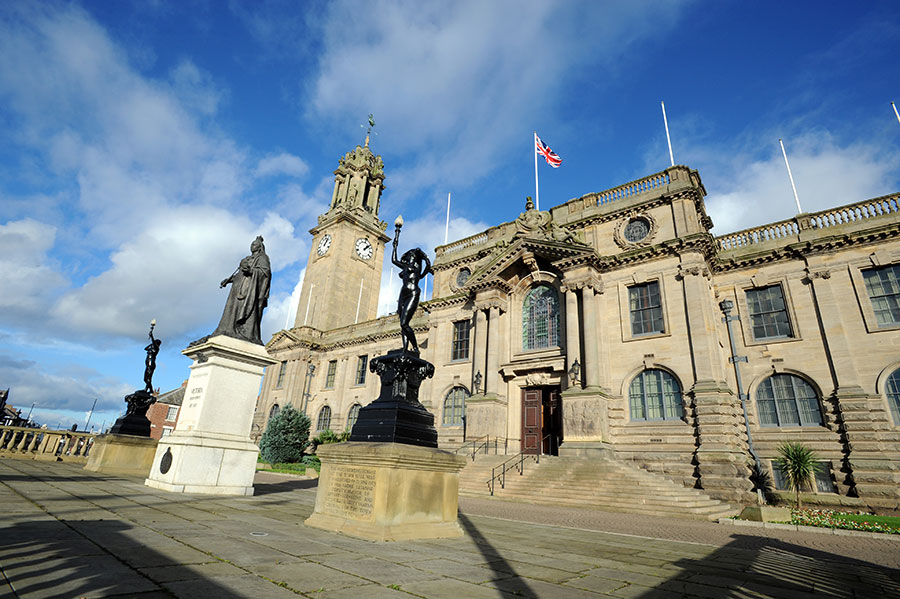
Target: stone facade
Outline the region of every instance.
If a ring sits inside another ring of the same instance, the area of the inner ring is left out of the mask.
[[[813,447],[828,467],[819,480],[820,491],[860,497],[871,505],[896,506],[900,501],[900,416],[898,408],[900,353],[900,265],[900,215],[897,194],[716,237],[704,205],[705,190],[698,173],[685,166],[678,166],[603,192],[589,194],[541,212],[529,205],[516,219],[436,249],[433,299],[423,304],[414,322],[424,358],[436,365],[435,377],[422,384],[422,402],[434,413],[442,447],[489,436],[512,454],[524,450],[579,456],[607,455],[627,460],[732,502],[753,500],[751,444],[766,471],[781,441],[801,441]],[[360,319],[345,315],[343,327],[310,327],[303,299],[327,284],[309,267],[294,328],[276,333],[266,348],[281,364],[267,370],[253,428],[259,434],[276,404],[305,409],[316,425],[343,431],[356,404],[365,405],[378,395],[378,381],[363,364],[400,345],[396,316]],[[371,235],[375,255],[383,256],[385,237],[343,214],[356,208],[334,203],[313,233],[314,258],[323,222],[334,223],[346,239]],[[346,252],[331,264],[332,273],[351,272],[359,260]],[[732,302],[734,357],[721,305],[724,300]],[[740,370],[743,389],[737,389],[734,362]],[[350,295],[357,312],[363,292]],[[347,312],[346,297],[333,310]],[[367,214],[377,221],[377,203]],[[340,317],[318,314],[328,323]]]

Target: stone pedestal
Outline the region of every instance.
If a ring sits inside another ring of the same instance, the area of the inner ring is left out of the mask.
[[[194,361],[177,425],[173,433],[160,440],[146,485],[173,492],[225,495],[252,495],[258,448],[249,438],[256,399],[264,368],[277,362],[269,357],[263,346],[220,335],[188,347],[183,353]]]
[[[320,446],[316,452],[322,464],[314,513],[304,522],[309,526],[376,541],[388,541],[458,537],[464,534],[457,521],[458,499],[458,473],[466,465],[466,458],[443,450],[399,443],[349,442]]]
[[[96,437],[84,470],[110,474],[119,474],[141,476],[145,477],[149,474],[157,447],[158,441],[149,437],[113,434],[110,433]]]
[[[360,409],[358,418],[351,432],[350,442],[370,442],[399,443],[437,448],[437,432],[434,426],[434,418],[417,399],[422,380],[433,376],[435,366],[414,354],[400,350],[394,350],[371,361],[370,370],[378,374],[382,382],[380,394],[376,400]]]

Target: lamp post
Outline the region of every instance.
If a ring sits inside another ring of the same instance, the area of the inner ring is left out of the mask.
[[[747,356],[736,356],[736,346],[733,334],[732,321],[740,321],[740,316],[731,314],[734,307],[732,300],[726,298],[718,304],[724,315],[723,321],[726,325],[731,351],[730,361],[733,365],[738,393],[743,412],[744,423],[748,441],[748,450],[754,460],[757,471],[757,478],[762,474],[762,466],[754,448],[749,422],[746,404],[748,397],[743,391],[739,362],[748,362]],[[759,503],[764,505],[765,499],[757,480],[755,486]]]
[[[473,382],[474,382],[475,393],[477,396],[480,392],[481,385],[483,378],[481,373],[479,369],[475,374]]]
[[[305,387],[303,395],[303,413],[306,414],[310,394],[309,390],[311,386],[311,382],[315,371],[315,365],[310,362],[308,365],[306,376]]]

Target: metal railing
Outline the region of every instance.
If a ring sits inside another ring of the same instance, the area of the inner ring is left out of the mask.
[[[491,496],[494,496],[495,484],[499,479],[501,489],[505,489],[506,476],[506,472],[515,468],[518,472],[520,476],[524,474],[524,466],[526,457],[533,459],[536,464],[539,464],[544,442],[553,437],[548,434],[541,441],[536,453],[527,453],[524,451],[520,452],[511,458],[492,468],[492,474],[491,479],[487,481]]]
[[[480,452],[484,455],[490,455],[492,446],[494,455],[500,455],[499,451],[502,447],[504,455],[507,453],[507,449],[508,439],[495,436],[492,438],[489,434],[467,442],[456,449],[455,453],[470,455],[472,460],[475,461],[476,455]]]
[[[41,460],[50,460],[80,462],[86,462],[94,442],[95,434],[86,432],[62,431],[9,426],[0,426],[0,454],[5,454]]]

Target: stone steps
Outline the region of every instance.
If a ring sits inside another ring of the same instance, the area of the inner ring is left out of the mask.
[[[738,508],[711,498],[700,490],[684,487],[660,475],[643,470],[627,462],[606,458],[591,459],[542,456],[539,464],[526,457],[523,476],[515,470],[507,471],[505,488],[501,488],[499,482],[495,483],[494,496],[499,498],[530,503],[589,507],[608,511],[647,514],[710,520],[733,515]],[[484,456],[478,458],[460,473],[460,494],[474,496],[491,496],[487,482],[491,475],[491,468],[505,461],[510,456]]]

